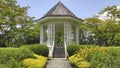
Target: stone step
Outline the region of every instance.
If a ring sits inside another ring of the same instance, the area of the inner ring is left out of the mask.
[[[60,54],[64,54],[65,52],[65,50],[54,50],[55,55],[56,53]]]
[[[65,58],[65,52],[64,47],[55,47],[54,49],[53,58]]]
[[[53,58],[65,58],[65,54],[55,54],[54,53]]]
[[[54,53],[57,54],[65,54],[65,52],[64,48],[55,48]]]

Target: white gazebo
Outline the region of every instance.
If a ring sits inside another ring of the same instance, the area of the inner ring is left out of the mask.
[[[67,56],[66,46],[70,44],[75,43],[79,44],[79,26],[80,20],[68,9],[60,2],[59,2],[49,11],[40,19],[38,21],[40,24],[40,44],[46,44],[49,48],[49,57],[54,58],[66,58]]]

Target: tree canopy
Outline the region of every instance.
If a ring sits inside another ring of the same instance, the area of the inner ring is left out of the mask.
[[[26,40],[26,37],[29,37],[27,36],[31,34],[27,34],[28,32],[32,32],[31,33],[35,31],[30,31],[32,27],[34,27],[35,23],[34,25],[33,21],[34,23],[33,17],[31,17],[27,15],[27,9],[30,7],[26,6],[28,7],[22,7],[19,5],[18,4],[16,0],[0,0],[0,46],[18,46],[26,43],[28,40]],[[34,29],[36,28],[34,28],[32,28]]]
[[[120,9],[117,8],[117,6],[111,6],[110,8],[110,6],[106,8],[101,11],[95,16],[91,18],[86,18],[85,21],[84,25],[85,25],[87,29],[90,29],[85,31],[89,32],[88,36],[92,37],[92,39],[95,39],[91,41],[94,43],[93,44],[103,45],[107,46],[114,45],[120,45],[118,44],[118,40],[120,40],[118,37],[119,35],[120,37],[120,19],[119,17],[120,13]],[[93,36],[90,35],[93,34]],[[89,42],[91,40],[90,38]]]

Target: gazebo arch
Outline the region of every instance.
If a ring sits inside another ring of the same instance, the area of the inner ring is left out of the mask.
[[[40,19],[38,21],[40,24],[40,44],[46,44],[49,48],[49,56],[52,58],[66,58],[67,56],[66,46],[70,44],[75,43],[79,44],[79,26],[80,20],[68,9],[60,2],[59,2],[49,11]]]

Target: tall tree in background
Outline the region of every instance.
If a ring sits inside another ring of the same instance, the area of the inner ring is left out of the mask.
[[[86,23],[91,30],[93,34],[94,32],[95,36],[95,40],[97,44],[102,45],[108,46],[112,45],[116,45],[116,41],[117,43],[116,38],[118,35],[119,37],[120,31],[120,16],[119,18],[120,14],[120,9],[117,8],[117,6],[111,6],[113,7],[108,7],[103,10],[98,14],[92,18],[88,18],[86,19]]]
[[[21,7],[18,5],[16,0],[0,0],[0,46],[17,46],[21,45],[26,42],[24,38],[25,38],[26,34],[26,31],[27,33],[32,25],[33,21],[32,19],[34,18],[27,16],[27,12],[26,12],[28,8],[29,7]]]
[[[94,40],[94,34],[92,34],[91,30],[87,25],[84,20],[81,19],[82,24],[81,22],[79,28],[79,40],[80,44],[94,44],[95,43]]]

